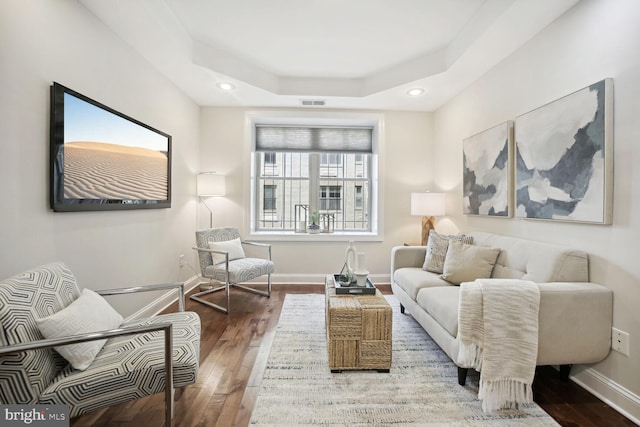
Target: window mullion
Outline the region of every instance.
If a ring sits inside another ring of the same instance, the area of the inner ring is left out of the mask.
[[[311,212],[319,211],[319,207],[318,205],[319,201],[320,181],[320,154],[316,153],[309,153],[309,203]]]
[[[262,164],[263,160],[261,155],[258,153],[256,153],[255,158],[256,158],[255,167],[256,167],[255,174],[256,178],[255,181],[255,201],[254,205],[255,229],[261,229],[262,211],[262,191],[264,184],[264,178],[262,172]]]

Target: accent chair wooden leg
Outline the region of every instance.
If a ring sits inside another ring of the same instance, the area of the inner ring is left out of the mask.
[[[464,386],[465,384],[468,371],[468,369],[466,368],[457,367],[458,373],[458,381],[459,385]]]
[[[567,381],[569,380],[569,376],[572,365],[570,364],[566,364],[568,365],[560,365],[559,368],[559,376],[562,381]]]
[[[405,308],[401,303],[400,305],[400,311],[403,315],[405,312]]]

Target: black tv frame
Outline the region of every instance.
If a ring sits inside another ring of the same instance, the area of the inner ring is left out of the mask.
[[[111,108],[58,83],[54,82],[51,87],[50,95],[50,207],[56,212],[122,210],[171,208],[171,161],[172,137],[165,133]],[[166,198],[161,200],[142,198],[127,198],[124,194],[120,197],[110,198],[85,198],[65,197],[65,164],[64,160],[65,150],[65,93],[115,116],[116,121],[121,119],[139,127],[141,131],[147,130],[155,133],[162,138],[166,138],[166,150],[155,150],[167,155]]]

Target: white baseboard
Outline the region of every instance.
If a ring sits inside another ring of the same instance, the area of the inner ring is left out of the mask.
[[[176,290],[172,290],[167,292],[131,315],[124,319],[127,321],[152,317],[163,311],[172,304],[177,301],[178,295]],[[200,283],[200,278],[194,275],[186,281],[184,283],[184,288],[185,294]]]
[[[175,291],[169,291],[126,318],[127,321],[151,317],[163,311],[177,300],[177,295]],[[326,274],[273,274],[272,275],[272,285],[298,284],[307,285],[324,285]],[[192,290],[202,282],[207,282],[202,280],[199,276],[195,275],[185,281],[185,294]],[[382,274],[378,275],[373,274],[369,276],[373,282],[377,284],[389,284],[389,275]],[[255,280],[254,282],[266,284],[264,276]]]
[[[320,284],[324,285],[326,274],[282,274],[274,273],[272,276],[272,284]],[[389,274],[370,274],[369,277],[375,284],[390,284],[390,278]]]
[[[592,368],[586,368],[570,376],[573,381],[631,420],[633,422],[640,425],[640,396],[634,393],[608,378]]]
[[[126,318],[127,321],[151,317],[163,311],[177,300],[177,295],[175,291],[169,291]],[[272,274],[272,285],[298,284],[307,285],[324,285],[326,274]],[[199,276],[195,275],[185,281],[185,294],[187,293],[206,280],[202,280]],[[369,276],[373,282],[377,284],[389,284],[389,275],[372,275]],[[254,283],[259,283],[267,284],[264,276],[255,280]]]

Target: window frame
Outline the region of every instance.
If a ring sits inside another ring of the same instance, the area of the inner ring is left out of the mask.
[[[363,241],[382,241],[384,234],[384,186],[379,184],[384,182],[384,164],[379,161],[384,154],[384,113],[372,113],[301,111],[265,111],[246,111],[245,116],[245,156],[251,160],[246,164],[249,168],[244,195],[245,206],[249,207],[245,216],[246,228],[249,232],[249,238],[260,241],[350,241],[354,240]],[[255,125],[331,126],[369,126],[373,128],[373,142],[370,166],[370,176],[369,184],[371,211],[369,220],[371,224],[370,231],[335,231],[331,233],[320,233],[316,234],[275,231],[256,230],[257,212],[255,201],[257,173],[255,150]]]

